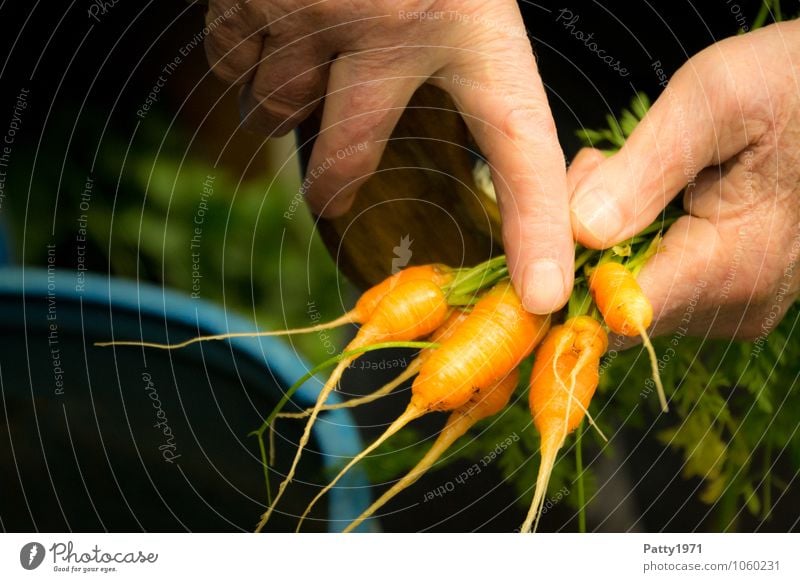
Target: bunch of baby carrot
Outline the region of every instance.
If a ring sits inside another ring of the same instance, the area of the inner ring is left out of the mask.
[[[401,491],[415,482],[454,442],[480,420],[504,410],[518,384],[520,363],[534,353],[534,362],[529,383],[529,404],[535,427],[539,431],[541,458],[533,502],[520,531],[535,529],[557,454],[585,416],[593,424],[588,408],[599,381],[599,363],[608,346],[608,333],[641,337],[653,363],[653,375],[663,410],[667,405],[656,367],[656,359],[646,331],[652,320],[652,308],[635,279],[637,272],[658,248],[660,237],[655,227],[624,244],[604,252],[585,250],[578,255],[576,285],[565,313],[544,316],[526,313],[509,280],[505,257],[497,257],[471,269],[451,269],[441,264],[408,267],[365,292],[352,311],[334,322],[291,332],[319,330],[353,321],[362,326],[342,354],[332,360],[336,365],[312,409],[298,413],[280,413],[291,390],[256,433],[264,453],[263,436],[278,416],[307,418],[305,430],[291,467],[257,527],[263,529],[293,476],[319,411],[329,408],[355,406],[381,397],[414,375],[410,401],[405,411],[378,438],[353,459],[314,498],[298,522],[298,531],[312,507],[357,463],[410,422],[428,413],[449,412],[445,427],[422,460],[344,530],[351,531]],[[363,352],[394,346],[422,348],[417,357],[398,378],[368,396],[335,404],[325,404],[347,366]]]
[[[254,435],[258,438],[267,483],[268,507],[256,529],[263,529],[292,480],[318,414],[325,409],[356,406],[382,397],[414,375],[409,405],[378,439],[353,458],[313,500],[299,520],[298,531],[312,507],[358,462],[410,422],[428,413],[447,412],[450,416],[436,441],[418,464],[344,530],[349,532],[401,491],[415,482],[455,441],[479,421],[505,409],[518,385],[520,362],[535,354],[529,385],[529,403],[534,425],[540,434],[540,461],[533,502],[520,531],[529,532],[536,527],[557,453],[585,417],[594,424],[588,409],[599,380],[599,363],[608,346],[608,333],[641,337],[650,355],[662,409],[666,410],[667,403],[658,376],[655,356],[646,331],[652,320],[652,308],[635,279],[637,272],[658,248],[663,221],[623,244],[603,252],[581,249],[576,260],[576,283],[565,314],[535,315],[525,311],[509,280],[505,257],[499,256],[472,268],[454,269],[437,264],[408,267],[366,291],[351,311],[334,321],[302,329],[202,337],[171,345],[136,342],[108,342],[174,349],[199,341],[224,339],[236,335],[278,335],[313,332],[349,323],[361,325],[355,337],[341,354],[313,369],[291,387]],[[364,352],[391,347],[420,348],[419,354],[399,377],[371,395],[335,404],[326,403],[348,366]],[[269,464],[264,437],[278,417],[308,418],[291,467],[272,499],[269,481]],[[335,364],[312,409],[298,413],[282,413],[282,409],[297,388],[322,369]]]

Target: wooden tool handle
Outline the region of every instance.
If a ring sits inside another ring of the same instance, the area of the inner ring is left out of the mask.
[[[473,176],[473,169],[478,153],[464,122],[449,96],[443,90],[424,84],[414,95],[390,139],[378,169],[359,190],[352,208],[345,215],[331,220],[319,219],[317,226],[324,242],[339,268],[354,284],[362,288],[375,284],[396,270],[408,265],[441,262],[454,266],[472,265],[502,252],[499,215],[496,204],[477,188]],[[300,130],[300,157],[305,171],[319,124],[317,117],[302,123]]]

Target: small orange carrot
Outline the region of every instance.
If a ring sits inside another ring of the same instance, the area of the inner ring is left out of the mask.
[[[373,344],[394,341],[408,341],[426,336],[439,327],[447,317],[449,310],[445,295],[440,286],[428,280],[420,279],[406,282],[395,287],[380,301],[371,318],[364,324],[344,351],[348,351]],[[303,451],[310,437],[310,431],[322,406],[338,382],[346,368],[356,358],[350,357],[341,360],[319,393],[315,406],[310,415],[290,469],[280,486],[277,495],[263,516],[256,531],[260,531],[266,523],[294,475]]]
[[[466,404],[475,392],[490,386],[516,368],[523,358],[527,357],[546,333],[549,326],[549,316],[534,315],[526,312],[509,281],[498,284],[480,298],[464,321],[457,326],[451,338],[443,343],[424,364],[412,387],[412,398],[406,410],[370,445],[350,461],[332,481],[315,496],[300,519],[298,530],[307,514],[320,498],[337,483],[341,477],[363,458],[410,422],[432,411],[451,411]]]
[[[632,273],[622,264],[611,261],[599,265],[591,274],[589,282],[590,291],[609,328],[616,333],[627,336],[639,335],[641,327],[645,329],[652,323],[653,313],[652,307]]]
[[[535,425],[540,435],[540,447],[541,459],[533,501],[526,519],[521,528],[521,532],[527,532],[536,527],[547,488],[557,454],[565,442],[566,436],[578,426],[585,414],[599,381],[599,362],[608,345],[607,336],[600,324],[593,318],[586,316],[577,316],[568,320],[562,325],[554,327],[548,334],[537,351],[530,381],[529,403]],[[577,405],[572,407],[573,399]]]
[[[657,356],[646,331],[652,322],[653,316],[652,306],[639,285],[633,273],[620,263],[610,261],[599,265],[592,273],[589,280],[589,288],[596,304],[609,328],[615,333],[630,337],[639,335],[648,352],[651,364],[653,380],[656,386],[661,407],[664,413],[668,411],[668,406],[658,369]]]
[[[355,307],[350,313],[354,314],[353,322],[362,324],[370,318],[380,302],[388,293],[400,285],[411,281],[424,280],[432,282],[441,287],[449,283],[452,279],[452,269],[442,264],[430,264],[426,265],[408,267],[392,275],[365,291],[357,301]]]
[[[429,450],[413,469],[397,482],[357,518],[344,529],[343,534],[352,531],[398,494],[415,483],[446,451],[478,421],[498,413],[506,407],[519,380],[519,373],[516,369],[487,389],[476,392],[466,404],[452,412],[445,426]]]
[[[306,327],[284,330],[257,332],[237,332],[196,337],[182,342],[167,344],[129,340],[102,342],[97,342],[93,345],[100,347],[117,346],[137,346],[171,350],[183,348],[198,342],[221,340],[240,337],[263,337],[306,334],[334,328],[350,323],[363,325],[371,318],[381,300],[391,291],[404,283],[420,280],[430,281],[440,286],[444,286],[452,280],[453,274],[449,267],[439,264],[430,264],[419,266],[413,266],[402,270],[370,288],[362,294],[353,309],[332,321]]]
[[[474,387],[487,386],[517,367],[522,360],[529,355],[546,334],[549,327],[550,316],[535,315],[527,312],[508,281],[496,285],[481,298],[468,317],[449,341],[443,343],[426,362],[415,382],[412,404],[423,410],[453,410],[466,403]]]

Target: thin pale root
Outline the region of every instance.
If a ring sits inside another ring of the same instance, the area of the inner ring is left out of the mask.
[[[638,330],[644,346],[648,352],[652,370],[652,378],[656,386],[658,396],[662,411],[662,412],[666,413],[669,411],[665,393],[658,369],[658,359],[654,348],[646,331],[642,327]]]
[[[389,501],[402,491],[415,483],[424,473],[428,471],[456,440],[466,433],[469,428],[475,424],[475,420],[467,414],[456,411],[450,416],[446,425],[424,457],[403,477],[399,480],[367,509],[344,529],[343,533],[351,532]]]
[[[360,405],[369,403],[388,395],[405,382],[416,374],[421,366],[421,360],[415,357],[408,365],[404,371],[381,388],[374,392],[357,398],[353,398],[345,401],[331,404],[326,404],[321,407],[319,411],[335,410],[356,407]],[[311,414],[313,407],[299,412],[280,413],[276,416],[279,418],[305,418]]]
[[[595,430],[604,442],[608,442],[607,438],[599,427],[595,422],[592,416],[586,407],[573,395],[574,383],[576,380],[576,374],[571,375],[571,384],[570,388],[562,381],[557,368],[557,361],[559,356],[564,353],[566,340],[562,339],[555,349],[553,361],[553,373],[563,389],[569,393],[570,397],[567,406],[565,421],[565,433],[564,437],[566,438],[566,428],[568,424],[567,420],[569,415],[570,406],[573,400],[585,415],[590,424]],[[575,368],[584,364],[580,358]]]
[[[319,394],[314,408],[311,413],[307,422],[292,464],[283,482],[280,484],[278,492],[272,503],[262,517],[255,531],[260,532],[266,524],[288,485],[292,480],[304,449],[310,439],[311,430],[321,407],[332,391],[338,382],[344,371],[354,358],[352,356],[341,361],[334,370]]]
[[[410,422],[423,415],[425,411],[420,410],[409,405],[405,412],[398,417],[387,429],[382,435],[349,462],[337,475],[334,479],[319,492],[309,504],[300,518],[296,530],[298,532],[307,516],[318,501],[356,464]]]
[[[590,424],[594,427],[605,442],[607,442],[606,437],[594,422],[591,416],[586,408],[574,394],[574,390],[577,383],[577,375],[585,366],[590,358],[593,357],[588,351],[583,351],[570,374],[570,383],[569,398],[566,409],[564,424],[564,433],[563,438],[566,439],[569,431],[569,417],[571,405],[574,400],[589,420]]]
[[[535,532],[537,528],[545,498],[549,482],[558,452],[562,447],[564,440],[560,437],[550,437],[548,440],[542,439],[540,465],[536,483],[534,497],[530,508],[525,520],[520,529],[520,533],[527,533],[531,531]]]
[[[552,370],[553,374],[561,388],[569,394],[570,398],[567,403],[566,409],[565,432],[567,423],[569,411],[572,398],[572,390],[566,385],[562,379],[557,366],[559,357],[566,351],[565,347],[568,340],[567,334],[561,337],[554,351],[554,355],[552,359]]]
[[[594,429],[602,440],[607,443],[608,439],[596,423],[590,413],[576,397],[574,400],[581,409],[585,415],[589,423]]]
[[[124,340],[104,342],[95,342],[95,346],[99,347],[122,346],[130,346],[145,347],[169,350],[180,349],[198,342],[223,340],[233,338],[245,338],[279,336],[310,333],[334,328],[349,323],[354,323],[354,312],[349,312],[332,321],[308,327],[285,330],[258,332],[236,332],[196,337],[179,343],[167,344],[129,340]]]

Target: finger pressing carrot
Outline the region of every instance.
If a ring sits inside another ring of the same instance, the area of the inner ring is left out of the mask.
[[[537,351],[530,381],[529,403],[534,423],[540,435],[540,448],[541,458],[532,505],[521,528],[523,533],[536,528],[552,471],[558,452],[562,447],[568,434],[574,430],[584,417],[599,381],[599,362],[608,345],[607,335],[598,321],[588,316],[582,315],[568,319],[564,324],[552,328]]]
[[[466,404],[452,412],[436,440],[422,459],[402,478],[398,481],[366,510],[343,530],[344,534],[352,531],[398,494],[415,483],[422,475],[426,473],[445,452],[478,421],[498,413],[506,407],[519,380],[519,373],[516,369],[487,389],[476,392]]]
[[[662,411],[667,412],[668,406],[658,369],[658,363],[655,351],[646,330],[652,322],[653,316],[652,306],[639,285],[633,273],[625,266],[617,262],[610,261],[601,264],[592,271],[589,281],[589,288],[596,304],[609,328],[615,333],[626,336],[640,336],[649,355],[652,371],[652,377],[656,387]]]

